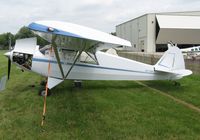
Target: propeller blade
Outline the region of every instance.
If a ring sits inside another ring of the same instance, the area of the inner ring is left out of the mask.
[[[10,79],[10,75],[11,65],[11,61],[8,57],[8,81]]]

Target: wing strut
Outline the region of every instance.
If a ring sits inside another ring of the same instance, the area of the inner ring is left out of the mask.
[[[83,48],[82,47],[81,51],[78,51],[78,55],[76,56],[74,61],[71,66],[64,78],[66,79],[69,74],[77,61],[80,56],[84,50],[86,46],[86,42],[83,42],[82,40]],[[84,43],[84,44],[83,45],[83,43]]]
[[[61,74],[63,79],[65,79],[64,73],[61,63],[60,58],[58,52],[57,46],[55,42],[57,36],[55,35],[54,37],[52,34],[52,45],[54,49],[55,54],[58,64]]]
[[[98,62],[95,55],[94,56],[94,57],[88,52],[85,53],[90,57],[98,64]]]

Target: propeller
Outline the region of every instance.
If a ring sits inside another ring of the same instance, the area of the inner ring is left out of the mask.
[[[10,75],[11,65],[11,61],[9,57],[8,60],[8,80],[10,79]]]
[[[11,59],[9,54],[8,63],[8,81],[10,79],[10,75],[11,67]],[[11,51],[11,36],[9,36],[9,52],[12,52]],[[11,54],[12,53],[10,53],[10,54]]]

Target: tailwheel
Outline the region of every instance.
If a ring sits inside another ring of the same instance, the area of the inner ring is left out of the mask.
[[[174,81],[174,85],[178,87],[181,86],[180,82]]]
[[[74,86],[77,88],[81,88],[82,86],[82,81],[78,80],[74,80]]]
[[[43,96],[44,97],[45,96],[46,88],[45,87],[41,87],[38,93],[39,96]],[[50,96],[51,95],[51,91],[48,87],[48,91],[46,92],[48,92],[47,96]]]

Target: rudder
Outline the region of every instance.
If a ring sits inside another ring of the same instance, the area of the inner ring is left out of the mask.
[[[186,70],[185,68],[185,64],[183,56],[181,51],[178,47],[171,44],[168,44],[168,49],[160,59],[154,66],[154,67],[156,71],[160,71],[164,72],[180,74],[184,76],[186,75],[190,75],[192,72],[190,70]]]

